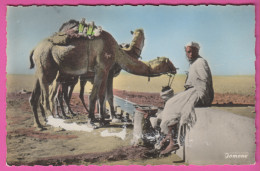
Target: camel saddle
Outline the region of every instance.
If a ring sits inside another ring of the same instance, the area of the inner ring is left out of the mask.
[[[65,32],[60,32],[56,33],[50,37],[49,38],[48,40],[52,42],[53,44],[58,45],[68,45],[71,40],[74,39],[83,38],[90,39],[90,40],[95,38],[96,37],[100,36],[101,32],[102,32],[102,28],[100,27],[98,27],[93,30],[93,31],[92,35],[84,36],[79,34],[74,30],[69,30]]]

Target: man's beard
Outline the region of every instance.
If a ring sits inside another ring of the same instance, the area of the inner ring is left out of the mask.
[[[193,58],[189,59],[191,58],[187,58],[189,63],[191,64],[199,57],[195,57]]]

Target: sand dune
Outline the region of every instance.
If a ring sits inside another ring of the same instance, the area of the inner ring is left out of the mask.
[[[151,78],[149,82],[147,77],[133,75],[125,73],[121,73],[119,76],[114,79],[114,89],[142,92],[160,92],[162,87],[168,84],[168,77],[164,75],[159,77]],[[252,75],[249,76],[213,76],[213,82],[215,93],[219,93],[223,94],[228,93],[234,94],[249,95],[255,95],[255,77]],[[25,75],[11,74],[7,74],[7,92],[16,92],[22,90],[20,89],[25,89],[31,91],[33,87],[34,75]],[[185,81],[186,75],[176,75],[173,82],[172,87],[176,93],[184,90],[183,86]],[[91,83],[87,83],[86,92],[90,92],[92,87]],[[79,85],[78,83],[75,89],[75,92],[79,92]]]

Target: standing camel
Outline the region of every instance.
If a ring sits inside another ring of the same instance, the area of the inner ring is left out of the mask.
[[[58,109],[58,104],[59,104],[61,111],[62,115],[66,118],[70,118],[66,115],[63,105],[63,100],[64,100],[68,110],[74,117],[75,115],[70,106],[70,101],[72,94],[72,92],[75,86],[78,82],[79,76],[74,76],[62,74],[64,75],[62,75],[58,73],[57,76],[57,77],[54,81],[51,86],[50,93],[50,107],[55,110],[55,114],[61,117],[59,114]]]
[[[119,47],[119,46],[115,39],[107,32],[103,31],[100,36],[92,40],[84,38],[71,39],[69,45],[63,46],[53,44],[49,39],[45,39],[38,44],[31,53],[30,58],[32,58],[36,66],[36,78],[32,94],[30,98],[30,102],[38,128],[42,129],[43,127],[39,121],[37,110],[40,95],[42,94],[43,98],[43,106],[44,110],[47,115],[53,115],[50,109],[49,92],[49,86],[54,80],[58,71],[61,73],[78,76],[86,73],[89,71],[95,72],[93,87],[90,97],[88,123],[89,126],[95,127],[94,122],[95,118],[94,117],[95,104],[98,96],[100,102],[100,106],[103,106],[109,71],[117,64],[123,69],[132,74],[153,77],[170,72],[171,73],[176,74],[176,69],[172,63],[168,58],[158,58],[152,62],[152,66],[150,63],[145,63],[131,56]],[[100,125],[104,124],[103,110],[101,107],[101,116]]]
[[[56,90],[52,91],[51,90],[50,98],[52,103],[56,103],[54,105],[56,113],[58,113],[57,106],[59,102],[61,109],[62,114],[65,118],[67,117],[64,110],[63,105],[63,97],[70,113],[74,115],[73,111],[71,109],[69,104],[73,90],[78,81],[74,80],[79,78],[77,77],[67,76],[63,76],[59,74],[58,79],[59,83],[54,85],[58,86],[58,90],[62,90],[63,91],[58,91],[56,95]],[[135,31],[131,31],[132,36],[133,34],[133,39],[131,43],[127,46],[120,45],[120,47],[130,55],[135,58],[137,59],[140,57],[144,44],[144,42],[145,38],[143,29],[136,29]],[[110,107],[111,117],[112,119],[116,118],[115,116],[113,97],[113,78],[119,75],[121,69],[119,65],[115,65],[111,70],[108,76],[107,85],[106,98],[108,102]],[[93,84],[94,74],[89,72],[88,73],[79,77],[80,79],[80,94],[79,96],[83,105],[87,112],[89,112],[85,103],[84,98],[84,89],[87,82],[88,81],[92,82]],[[69,28],[63,26],[64,29],[59,29],[62,31],[67,31],[65,30]],[[106,109],[104,104],[104,106],[104,112]],[[69,93],[68,91],[69,88]]]

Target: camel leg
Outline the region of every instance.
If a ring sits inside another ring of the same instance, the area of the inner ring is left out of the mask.
[[[54,119],[57,115],[57,117],[60,117],[58,108],[59,100],[58,102],[58,97],[55,97],[54,102],[54,107],[55,115],[53,115]]]
[[[41,90],[39,80],[37,79],[34,84],[34,88],[32,92],[31,96],[29,100],[30,105],[32,109],[34,116],[34,125],[41,129],[42,130],[43,130],[43,126],[41,124],[39,120],[37,109],[39,101],[39,98],[41,94]]]
[[[98,68],[96,73],[95,74],[94,82],[92,91],[89,100],[90,98],[89,107],[89,119],[90,123],[94,121],[95,119],[94,114],[95,106],[97,98],[97,95],[99,98],[100,106],[103,106],[104,101],[105,97],[106,84],[108,75],[106,71],[100,68]],[[104,112],[102,107],[100,109],[101,117],[101,119],[100,122],[102,126],[104,123]]]
[[[86,105],[84,98],[85,84],[86,86],[87,80],[85,79],[81,79],[80,82],[80,93],[79,98],[80,98],[82,103],[84,107],[87,112],[88,114],[89,112],[89,111]]]
[[[42,95],[44,99],[44,104],[43,106],[47,116],[49,116],[53,115],[50,109],[49,92],[49,84],[48,80],[45,75],[44,76],[42,71],[40,75],[39,73],[39,77],[40,87],[42,91]]]
[[[70,106],[70,102],[72,95],[72,93],[74,89],[77,82],[75,84],[71,85],[69,90],[67,95],[66,93],[64,96],[65,102],[68,107],[69,112],[74,116],[76,116],[76,115],[72,110]]]
[[[44,108],[42,104],[43,103],[40,103],[40,107],[42,116],[44,118],[45,124],[46,125],[48,121],[45,114]]]
[[[50,94],[53,96],[49,98],[52,99],[51,102],[52,103],[54,108],[55,114],[53,114],[53,117],[56,118],[56,117],[61,118],[59,111],[59,107],[58,107],[60,102],[59,101],[59,97],[61,89],[61,83],[57,82],[56,88],[55,92],[57,93],[54,94]]]
[[[107,85],[107,89],[106,93],[107,97],[106,97],[110,107],[111,117],[112,119],[116,118],[114,107],[113,98],[114,97],[113,94],[113,73],[111,70],[108,76]]]
[[[101,92],[106,93],[101,89],[103,89],[101,86],[99,95],[99,99],[100,109],[99,107],[100,111],[99,112],[101,116],[100,121],[100,126],[104,126],[105,124],[105,113],[106,111],[104,109],[105,97],[103,93],[101,96]]]
[[[94,114],[97,98],[97,93],[98,93],[97,91],[98,87],[94,86],[95,85],[94,83],[93,87],[92,91],[89,97],[89,117],[88,115],[90,122],[94,122],[95,121],[95,117]]]
[[[66,110],[66,112],[72,114],[74,117],[75,115],[70,106],[70,102],[72,95],[72,91],[73,93],[74,88],[78,81],[78,76],[74,77],[68,78],[70,79],[66,81],[69,81],[64,83],[63,94],[64,100],[67,107]]]
[[[69,85],[65,83],[66,84],[63,84],[62,92],[63,98],[68,109],[68,111],[73,113],[70,107],[70,103],[69,100],[70,100],[68,95],[68,91]],[[64,111],[65,116],[68,118],[69,118],[65,113]]]
[[[66,119],[70,118],[65,114],[63,103],[63,98],[65,93],[67,93],[67,84],[66,86],[63,82],[61,85],[61,88],[58,92],[58,98],[57,98],[60,105],[61,111],[64,118]]]
[[[69,102],[71,100],[73,91],[75,87],[76,84],[72,84],[74,85],[69,86],[68,96]]]
[[[101,109],[100,108],[102,107],[102,109],[104,113],[103,117],[106,118],[110,118],[110,114],[109,116],[106,112],[107,107],[106,109],[106,106],[107,94],[105,94],[104,103],[103,101],[103,106],[101,106],[100,107],[99,101],[99,99],[97,104],[98,112],[100,115],[101,117]]]
[[[106,88],[107,84],[107,81],[108,75],[106,74],[105,73],[102,79],[102,82],[100,87],[98,95],[99,99],[100,110],[99,112],[101,116],[100,123],[101,126],[104,126],[105,124],[105,118],[106,112],[105,101],[106,97],[105,99],[106,94],[107,86]]]
[[[76,85],[71,85],[69,90],[67,89],[68,90],[64,90],[64,100],[67,107],[69,113],[74,116],[76,115],[72,110],[70,106],[70,102],[73,90],[74,90],[74,86]]]
[[[53,114],[54,119],[56,114],[56,116],[59,115],[58,108],[58,98],[57,100],[58,96],[57,98],[58,94],[58,91],[60,87],[60,82],[57,81],[57,77],[53,82],[51,86],[50,93],[50,107],[52,111],[54,108],[55,114],[55,115]]]
[[[100,113],[100,104],[99,100],[97,100],[96,105],[97,113],[101,114]]]
[[[53,82],[57,75],[58,71],[56,66],[52,60],[51,62],[51,58],[49,54],[49,53],[46,52],[46,54],[42,54],[41,56],[41,60],[36,60],[36,66],[38,66],[36,72],[40,86],[40,90],[43,92],[41,93],[43,100],[43,106],[46,116],[53,116],[53,115],[50,108],[49,89],[49,85]],[[45,62],[42,62],[43,61]]]

